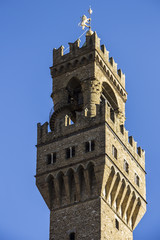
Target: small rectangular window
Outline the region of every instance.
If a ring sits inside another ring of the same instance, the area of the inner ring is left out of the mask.
[[[47,161],[47,165],[52,164],[56,162],[56,153],[49,153],[51,154],[47,154],[46,158],[47,157],[46,163]]]
[[[48,165],[51,164],[51,154],[47,154],[47,163]]]
[[[115,147],[114,157],[117,159],[117,149]]]
[[[110,109],[110,118],[114,123],[115,121],[114,111],[111,107]]]
[[[76,156],[75,155],[75,147],[73,145],[72,150],[72,157]]]
[[[113,144],[112,146],[112,155],[115,156],[113,157],[117,159],[117,150],[115,146]]]
[[[91,140],[85,143],[85,148],[86,152],[89,152],[94,151],[95,147],[95,141],[93,140]]]
[[[139,176],[135,173],[135,182],[137,186],[140,186],[140,180]]]
[[[70,158],[70,148],[67,148],[66,151],[66,157],[67,159]]]
[[[91,142],[91,151],[94,151],[95,147],[95,143],[93,139]]]
[[[115,226],[119,231],[119,222],[116,218],[115,221]]]
[[[128,174],[129,172],[129,165],[127,161],[125,159],[124,162],[124,169]]]
[[[75,233],[73,231],[71,234],[70,232],[69,239],[70,240],[75,240]]]
[[[69,158],[71,158],[75,156],[75,146],[71,147],[70,147],[66,149],[66,156],[67,160]]]
[[[124,133],[124,125],[120,125],[120,131],[123,135]]]
[[[86,142],[85,144],[85,148],[86,152],[89,152],[89,142]]]
[[[53,163],[57,162],[56,161],[56,153],[53,153]]]

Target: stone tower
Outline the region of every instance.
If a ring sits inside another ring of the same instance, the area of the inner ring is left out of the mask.
[[[145,160],[144,151],[137,145],[132,136],[128,136],[128,131],[124,128],[125,116],[125,103],[127,99],[127,93],[125,89],[125,76],[120,69],[117,72],[117,65],[112,57],[109,59],[109,54],[104,45],[100,45],[100,40],[95,32],[88,31],[86,35],[86,40],[83,46],[79,48],[79,40],[73,43],[69,43],[70,49],[69,53],[63,55],[63,45],[58,49],[53,49],[53,65],[51,68],[51,73],[53,80],[53,87],[51,96],[54,104],[54,110],[51,111],[49,123],[51,131],[48,133],[48,121],[42,125],[38,122],[36,184],[50,211],[50,240],[133,240],[133,230],[140,221],[146,210]]]

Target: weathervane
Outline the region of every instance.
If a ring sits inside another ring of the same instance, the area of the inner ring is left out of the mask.
[[[83,15],[81,18],[81,21],[78,25],[82,27],[83,31],[85,28],[85,27],[89,28],[90,31],[91,29],[91,15],[93,11],[92,12],[91,6],[88,11],[90,16],[88,19],[87,16]],[[88,24],[90,25],[87,25]]]

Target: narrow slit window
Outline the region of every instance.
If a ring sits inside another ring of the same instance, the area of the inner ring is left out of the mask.
[[[53,153],[53,163],[57,162],[56,161],[56,153]]]
[[[71,150],[72,152],[72,156],[70,157],[74,157],[75,155],[75,147],[73,146]]]
[[[129,165],[127,161],[125,159],[124,162],[124,169],[128,174],[129,172]]]
[[[86,142],[85,144],[85,148],[86,152],[89,152],[89,142]]]
[[[137,186],[140,186],[140,180],[139,176],[135,173],[135,182]]]
[[[70,158],[70,148],[67,148],[66,151],[66,157],[67,159]]]
[[[74,233],[70,233],[69,238],[69,240],[75,240],[75,233],[73,232]]]
[[[91,151],[94,151],[95,147],[95,143],[93,139],[91,142]]]
[[[120,125],[120,131],[123,135],[124,133],[124,125]]]
[[[47,154],[47,165],[51,164],[51,154]]]
[[[114,122],[115,122],[115,118],[114,111],[111,107],[110,110],[110,119]]]
[[[115,221],[115,226],[119,231],[119,222],[116,218]]]
[[[112,146],[112,155],[113,155],[116,160],[117,158],[117,150],[115,146],[113,144]]]

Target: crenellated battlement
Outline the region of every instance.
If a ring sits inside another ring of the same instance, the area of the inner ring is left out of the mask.
[[[118,113],[114,113],[114,118],[111,114],[111,108],[106,100],[100,105],[96,106],[97,110],[96,112],[96,116],[92,118],[88,117],[87,114],[86,110],[85,110],[81,112],[76,112],[76,123],[72,124],[71,125],[71,121],[66,120],[66,117],[69,118],[69,115],[64,114],[63,118],[61,120],[57,126],[55,128],[53,132],[48,132],[48,122],[47,122],[42,125],[39,122],[37,125],[37,138],[38,144],[42,144],[45,143],[62,136],[71,134],[75,132],[76,131],[80,131],[85,128],[88,128],[88,126],[91,128],[97,124],[103,124],[105,121],[117,137],[123,144],[129,152],[132,158],[136,160],[139,165],[144,169],[145,167],[145,154],[144,150],[140,147],[137,147],[137,143],[134,139],[133,136],[128,136],[128,132],[125,128],[124,125],[121,125],[121,122],[118,116]]]
[[[73,43],[69,43],[69,53],[64,54],[64,47],[62,46],[57,49],[53,49],[53,67],[51,67],[51,71],[52,77],[54,77],[65,72],[73,70],[74,68],[78,66],[78,63],[82,64],[81,65],[85,64],[86,65],[89,61],[93,61],[96,59],[97,53],[99,58],[101,57],[100,61],[103,61],[103,66],[105,66],[104,71],[107,67],[110,71],[110,75],[113,75],[113,78],[116,78],[125,90],[125,75],[123,74],[121,69],[117,69],[117,64],[111,56],[109,59],[109,50],[108,52],[105,46],[106,45],[100,45],[100,40],[97,35],[95,31],[94,33],[86,35],[86,41],[82,47],[80,49],[80,41],[79,39],[77,40]],[[85,61],[82,61],[82,58],[85,58]]]
[[[109,62],[109,50],[108,52],[105,46],[106,45],[101,45],[101,50],[103,53],[104,58],[106,62]]]
[[[112,56],[111,58],[110,56],[109,61],[113,68],[113,69],[117,74],[117,62],[116,64],[114,60]]]
[[[143,169],[145,168],[145,154],[144,150],[140,147],[137,147],[137,143],[134,139],[133,136],[128,136],[128,131],[126,130],[124,125],[121,125],[121,121],[119,117],[118,118],[118,113],[114,113],[114,118],[111,114],[111,108],[107,103],[106,106],[105,120],[109,125],[117,136],[124,144],[127,148],[131,154],[133,156]]]

